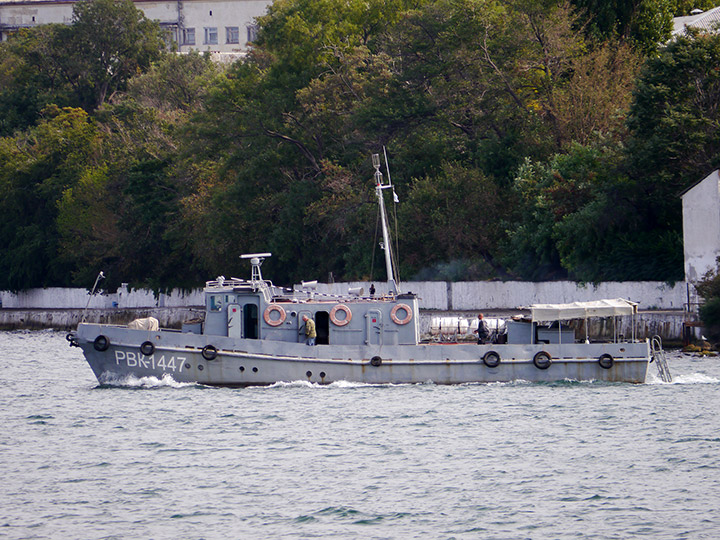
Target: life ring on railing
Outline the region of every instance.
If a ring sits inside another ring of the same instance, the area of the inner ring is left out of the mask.
[[[533,361],[534,364],[538,369],[545,370],[549,368],[552,362],[552,358],[551,358],[550,354],[544,351],[540,351],[534,356]]]
[[[97,351],[102,352],[108,349],[110,345],[109,339],[103,335],[98,335],[95,339],[93,343],[94,347]]]
[[[406,304],[398,304],[392,309],[390,314],[392,321],[399,325],[404,325],[410,322],[413,316],[412,309]],[[401,320],[397,315],[398,310],[403,310],[406,312],[406,316]]]
[[[286,313],[283,307],[276,304],[270,304],[265,310],[263,316],[265,322],[269,325],[275,327],[281,325],[286,319]],[[271,318],[271,314],[276,311],[279,315],[279,319],[275,320]]]
[[[614,358],[609,354],[605,353],[600,356],[598,360],[599,365],[604,369],[609,369],[613,367],[614,363]]]
[[[494,351],[488,351],[483,357],[483,362],[487,367],[492,368],[498,367],[501,361],[500,355]]]
[[[340,304],[336,304],[331,310],[329,316],[331,321],[334,325],[342,327],[350,323],[352,319],[352,312],[346,305]],[[345,319],[337,319],[337,312],[341,312],[345,313]]]

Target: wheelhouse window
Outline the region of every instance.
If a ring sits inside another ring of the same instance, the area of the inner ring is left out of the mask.
[[[223,299],[222,295],[212,295],[210,298],[210,311],[219,311],[222,309],[223,305]]]
[[[217,27],[205,27],[204,29],[205,35],[205,39],[204,43],[207,44],[214,45],[218,44],[218,36]]]
[[[235,26],[231,27],[226,27],[226,44],[239,44],[239,27]]]

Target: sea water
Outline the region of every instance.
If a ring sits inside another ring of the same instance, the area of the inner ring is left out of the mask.
[[[490,539],[714,539],[720,536],[720,359],[670,355],[673,384],[660,383],[651,364],[649,383],[641,385],[569,381],[554,384],[382,385],[285,383],[261,388],[229,389],[177,383],[170,379],[132,379],[115,386],[99,386],[78,348],[69,348],[61,332],[15,332],[0,334],[0,537],[15,539],[243,539],[247,538]]]

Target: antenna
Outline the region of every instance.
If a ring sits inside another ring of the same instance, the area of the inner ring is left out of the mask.
[[[81,323],[86,321],[86,313],[88,309],[91,300],[95,293],[99,281],[105,278],[103,271],[100,271],[96,279],[83,312],[81,319]]]
[[[392,248],[389,237],[387,218],[382,190],[388,188],[392,188],[391,184],[383,185],[382,174],[380,171],[380,159],[378,154],[372,154],[372,161],[375,171],[376,192],[380,209],[383,238],[382,248],[385,252],[386,270],[388,281],[389,291],[392,295],[398,293],[392,262]]]
[[[261,284],[263,280],[260,268],[265,258],[270,257],[271,253],[266,253],[243,254],[239,257],[242,259],[250,259],[252,267],[251,280],[252,286],[256,288]]]

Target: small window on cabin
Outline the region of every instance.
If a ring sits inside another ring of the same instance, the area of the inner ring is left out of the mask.
[[[222,296],[218,295],[214,295],[210,297],[210,310],[213,311],[220,311],[222,308],[223,303],[222,300]]]

